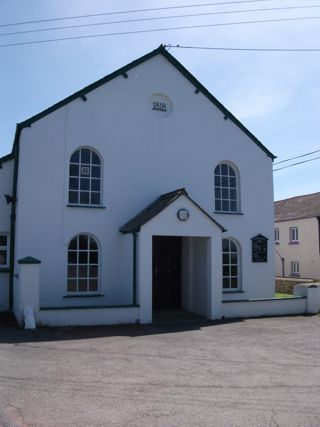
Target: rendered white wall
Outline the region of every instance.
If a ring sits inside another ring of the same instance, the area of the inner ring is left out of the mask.
[[[210,272],[207,265],[208,259],[207,255],[208,247],[208,238],[194,237],[184,238],[182,248],[182,308],[199,314],[204,316],[208,316],[208,286],[210,286]],[[220,286],[217,282],[216,286]]]
[[[301,314],[306,313],[306,308],[307,300],[304,298],[290,298],[286,299],[276,299],[264,301],[229,302],[222,304],[222,309],[223,317],[228,318],[235,318],[256,317],[269,316]]]
[[[300,277],[305,278],[309,278],[320,279],[320,259],[319,236],[319,227],[317,218],[310,218],[306,219],[302,219],[289,221],[275,222],[275,228],[279,228],[279,244],[275,244],[275,250],[279,254],[275,253],[276,272],[276,276],[282,276],[282,267],[280,255],[285,258],[284,264],[285,266],[285,276],[291,276],[291,262],[298,261],[300,269]],[[299,244],[290,244],[290,238],[289,233],[290,227],[298,227]]]
[[[40,310],[37,315],[37,324],[49,326],[83,326],[121,324],[130,324],[139,322],[139,308],[135,307],[130,308],[106,308],[84,309],[73,309],[51,310]]]
[[[32,256],[42,260],[40,305],[78,305],[79,299],[62,299],[66,292],[66,259],[68,242],[76,233],[87,232],[96,236],[101,246],[101,292],[104,297],[81,299],[81,304],[130,304],[132,296],[132,243],[130,238],[121,235],[118,231],[119,227],[162,193],[182,187],[205,209],[212,214],[214,210],[213,183],[213,171],[216,164],[224,160],[232,161],[240,170],[242,215],[213,214],[228,230],[227,234],[242,243],[244,298],[273,296],[273,248],[270,244],[273,237],[273,217],[272,162],[263,151],[229,120],[201,93],[195,94],[193,85],[188,81],[163,57],[157,56],[129,71],[127,79],[119,77],[88,94],[86,103],[78,99],[22,131],[18,185],[17,230],[16,257]],[[90,146],[96,149],[103,159],[103,203],[106,209],[67,208],[68,166],[70,155],[80,146]],[[260,233],[269,238],[269,262],[265,264],[251,264],[251,238]],[[173,102],[173,113],[164,119],[151,112],[150,96],[155,93],[164,93]],[[142,252],[147,263],[150,255],[146,252]],[[221,240],[213,243],[221,248]],[[143,250],[147,251],[151,248],[146,245]]]

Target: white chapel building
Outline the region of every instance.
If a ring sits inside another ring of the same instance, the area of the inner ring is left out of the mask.
[[[32,309],[37,324],[62,325],[152,322],[156,310],[181,309],[199,314],[211,320],[232,316],[233,304],[258,299],[268,299],[274,297],[273,192],[272,168],[273,154],[161,45],[155,50],[81,90],[18,125],[11,153],[0,159],[0,310],[13,310],[18,320],[22,323],[26,309]]]

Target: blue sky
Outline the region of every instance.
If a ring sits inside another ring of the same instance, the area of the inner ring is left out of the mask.
[[[105,37],[0,48],[0,156],[10,153],[16,124],[37,113],[65,97],[164,43],[175,45],[233,47],[320,48],[320,20],[278,22],[191,29]],[[278,157],[278,161],[319,149],[320,120],[320,53],[299,53],[231,52],[172,49],[170,51],[215,96]],[[0,24],[50,18],[147,8],[206,3],[211,1],[189,0],[144,0],[137,1],[115,0],[1,0]],[[309,16],[320,16],[320,8],[255,12],[131,23],[7,36],[0,36],[0,45],[14,42],[133,30],[242,21]],[[178,15],[182,14],[267,8],[303,5],[320,5],[320,0],[301,1],[293,0],[265,0],[256,2],[119,15],[0,28],[0,33],[84,23],[103,22],[135,18]],[[274,173],[275,200],[320,191],[320,160],[278,171]]]

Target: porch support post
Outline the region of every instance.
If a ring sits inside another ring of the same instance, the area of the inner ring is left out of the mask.
[[[133,293],[132,304],[135,305],[137,304],[137,233],[135,232],[132,233],[133,239]]]
[[[152,242],[152,234],[141,231],[139,235],[139,257],[138,255],[139,286],[140,323],[152,323],[152,249],[153,251]]]
[[[209,276],[211,280],[209,280],[209,286],[211,293],[210,297],[211,307],[210,319],[221,319],[222,315],[222,254],[221,237],[217,239],[217,236],[213,236],[209,239],[208,250],[208,269],[211,270],[211,274]]]

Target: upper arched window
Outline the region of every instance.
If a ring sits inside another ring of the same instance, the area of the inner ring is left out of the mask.
[[[230,164],[226,163],[221,163],[216,166],[214,173],[215,197],[215,211],[220,212],[239,212],[238,181],[237,174],[234,168]]]
[[[240,251],[237,243],[232,239],[222,239],[222,256],[223,278],[223,291],[232,290],[238,290],[240,287]]]
[[[95,151],[89,148],[80,148],[72,154],[70,159],[69,178],[69,203],[77,205],[101,205],[102,201],[101,192],[101,160]]]
[[[68,274],[67,291],[73,293],[95,293],[98,291],[99,283],[99,249],[98,244],[94,237],[86,234],[79,234],[70,241],[68,248]]]

